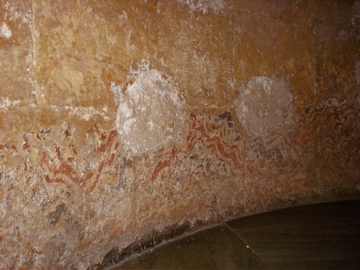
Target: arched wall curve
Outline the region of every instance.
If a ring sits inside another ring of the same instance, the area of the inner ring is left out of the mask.
[[[104,262],[118,261],[125,252],[148,246],[152,240],[173,235],[188,229],[247,214],[298,204],[349,198],[360,194],[360,56],[360,1],[276,0],[244,1],[226,0],[109,0],[71,1],[30,0],[24,1],[0,0],[0,226],[0,269],[91,269]]]

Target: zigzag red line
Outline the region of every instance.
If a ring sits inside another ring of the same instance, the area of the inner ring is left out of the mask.
[[[223,142],[222,138],[224,134],[220,131],[218,136],[214,136],[213,133],[207,134],[205,126],[201,122],[195,114],[191,114],[191,118],[193,119],[193,123],[188,135],[187,134],[186,138],[188,142],[186,151],[180,151],[185,155],[190,153],[194,143],[197,141],[201,143],[205,148],[210,150],[213,149],[216,157],[219,161],[230,163],[231,165],[234,164],[237,169],[244,170],[244,164],[247,163],[251,165],[252,161],[247,161],[243,160],[238,156],[239,148],[237,145],[229,145]],[[156,165],[151,178],[153,182],[158,176],[160,171],[165,168],[170,166],[172,162],[178,156],[172,153],[168,159],[160,161]],[[232,174],[235,174],[233,170],[235,167],[231,166]],[[248,171],[252,171],[251,168],[247,167]],[[195,171],[193,171],[190,178],[191,178]],[[161,155],[159,158],[163,157],[165,155]],[[230,151],[225,150],[230,148]],[[200,134],[196,135],[198,131]]]

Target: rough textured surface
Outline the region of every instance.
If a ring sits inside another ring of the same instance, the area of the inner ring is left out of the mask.
[[[288,133],[294,125],[293,106],[293,98],[290,90],[287,85],[286,80],[277,78],[272,79],[265,76],[258,76],[256,77],[252,77],[246,84],[246,85],[240,88],[238,99],[234,104],[238,118],[243,127],[247,130],[248,134],[256,137],[269,135],[271,132]]]
[[[264,0],[258,1],[208,0],[60,1],[38,0],[26,1],[0,0],[0,224],[0,269],[87,269],[103,262],[105,257],[120,258],[119,254],[129,246],[144,243],[177,227],[192,227],[250,213],[306,202],[346,198],[360,193],[360,137],[359,20],[358,1],[339,1],[327,3],[317,0]]]
[[[116,127],[119,135],[123,138],[124,144],[124,148],[132,156],[155,151],[162,147],[170,146],[175,144],[177,140],[181,139],[180,134],[182,133],[185,119],[182,106],[179,97],[178,89],[158,71],[154,69],[149,69],[150,63],[143,62],[139,66],[138,70],[131,70],[129,77],[135,81],[123,92],[120,86],[116,86],[113,82],[110,89],[116,97],[115,102],[118,106],[116,118]]]

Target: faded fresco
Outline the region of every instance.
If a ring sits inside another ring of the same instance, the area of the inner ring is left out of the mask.
[[[25,1],[0,0],[0,265],[0,269],[101,269],[119,261],[128,253],[156,244],[164,238],[206,225],[247,214],[298,204],[349,198],[360,195],[360,1],[275,0],[271,1],[200,0],[70,1],[29,0]]]

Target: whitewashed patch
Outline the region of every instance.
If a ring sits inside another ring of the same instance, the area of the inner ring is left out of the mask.
[[[347,104],[347,100],[342,100],[344,101],[340,102],[335,98],[329,98],[329,99],[321,101],[320,105],[323,107],[334,107],[338,108],[342,107],[342,106]]]
[[[152,152],[175,143],[181,136],[184,124],[184,115],[181,101],[180,101],[178,88],[172,83],[170,79],[161,72],[155,69],[149,69],[149,62],[144,62],[135,70],[131,69],[129,75],[134,81],[123,91],[121,87],[112,83],[110,89],[114,94],[116,103],[118,107],[116,118],[116,128],[124,145],[125,150],[132,156],[139,155],[148,152]]]
[[[288,84],[286,80],[282,78],[271,78],[264,76],[254,76],[246,84],[239,89],[239,95],[234,104],[238,118],[245,129],[250,136],[265,136],[274,131],[280,133],[284,133],[288,132],[294,123],[293,101],[293,97]]]
[[[177,2],[183,4],[187,4],[192,12],[197,11],[201,12],[204,14],[208,13],[210,11],[214,11],[212,12],[217,13],[223,10],[226,6],[226,2],[223,0],[177,0]]]
[[[8,39],[12,36],[12,32],[8,26],[5,22],[3,22],[0,28],[0,37],[6,38]]]

